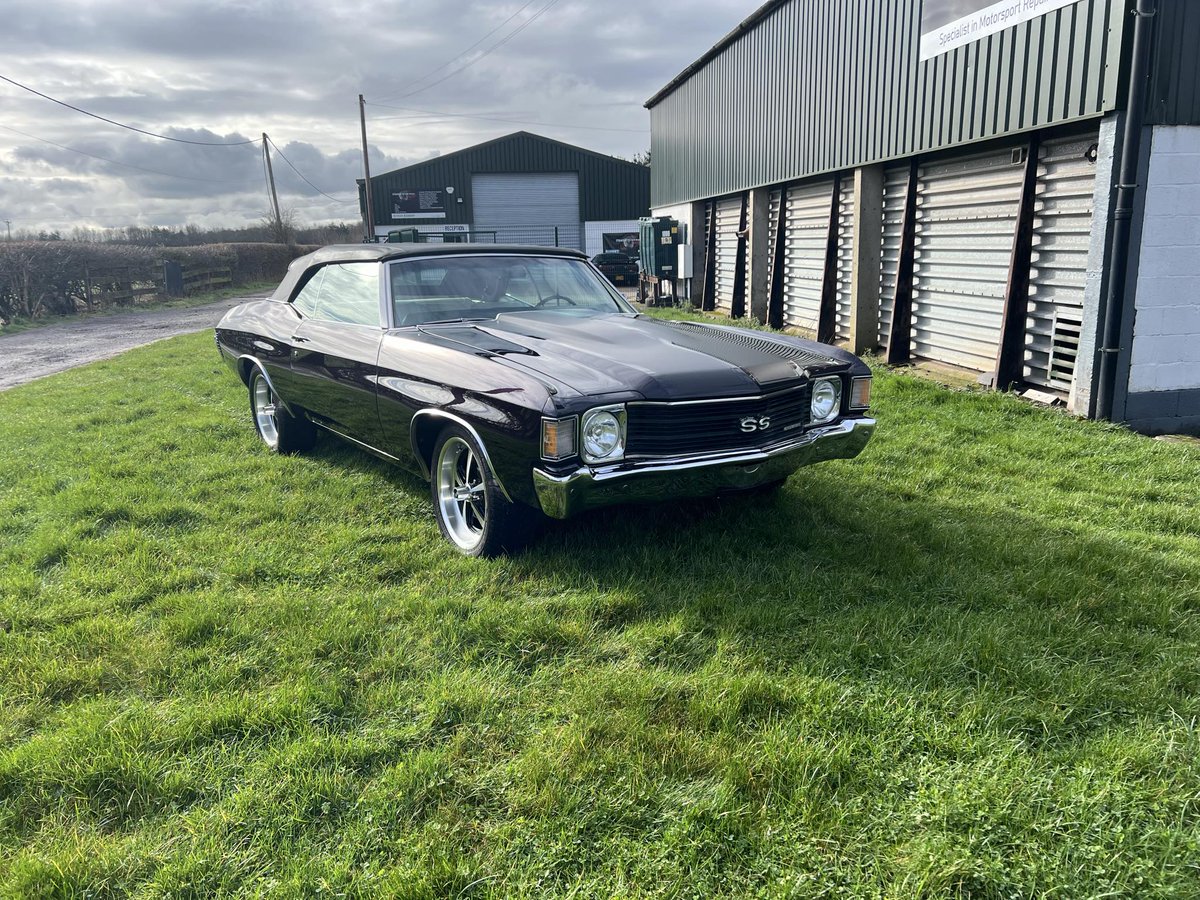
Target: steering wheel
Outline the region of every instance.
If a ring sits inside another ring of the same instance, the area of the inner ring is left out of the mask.
[[[564,302],[568,305],[574,307],[579,305],[572,298],[559,294],[551,294],[539,300],[534,308],[541,308],[551,303],[551,301],[555,301],[555,305],[562,306]]]

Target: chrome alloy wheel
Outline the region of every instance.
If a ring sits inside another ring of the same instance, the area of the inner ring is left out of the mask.
[[[277,418],[277,400],[265,378],[260,374],[256,374],[253,389],[253,406],[256,423],[260,434],[263,440],[270,448],[275,449],[279,444],[279,432]]]
[[[438,512],[451,539],[464,551],[472,551],[483,538],[488,515],[487,494],[484,472],[476,453],[466,441],[457,436],[452,436],[442,445],[436,467]]]

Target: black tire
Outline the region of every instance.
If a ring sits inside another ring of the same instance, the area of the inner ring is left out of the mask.
[[[294,454],[311,450],[316,440],[316,427],[306,419],[290,415],[259,368],[253,368],[248,385],[251,412],[256,431],[266,446],[275,453]]]
[[[482,447],[473,435],[461,426],[452,424],[445,427],[436,440],[430,464],[431,497],[439,529],[448,542],[464,555],[484,558],[517,551],[528,541],[537,517],[534,510],[506,498],[494,476]]]

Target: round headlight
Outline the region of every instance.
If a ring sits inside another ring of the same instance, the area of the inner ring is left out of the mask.
[[[621,442],[621,431],[619,422],[611,412],[600,411],[590,415],[585,419],[583,427],[583,446],[588,457],[595,459],[604,459],[619,449]]]
[[[814,386],[811,403],[811,422],[818,423],[827,421],[836,415],[840,400],[840,389],[837,383],[829,380],[818,381]]]

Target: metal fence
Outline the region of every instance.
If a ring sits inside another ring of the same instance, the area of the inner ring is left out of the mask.
[[[493,243],[583,249],[583,230],[580,224],[551,226],[492,226],[464,231],[435,231],[416,228],[398,229],[390,232],[384,240],[390,243]]]

